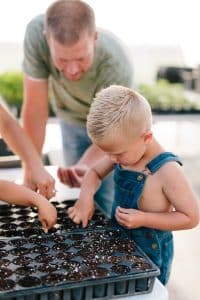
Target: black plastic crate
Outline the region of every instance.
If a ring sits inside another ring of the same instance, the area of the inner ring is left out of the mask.
[[[120,230],[107,228],[103,230],[91,231],[83,230],[61,234],[55,233],[27,238],[5,238],[0,240],[0,299],[25,300],[78,300],[101,299],[108,299],[123,296],[127,296],[151,292],[152,290],[155,278],[159,274],[159,270],[134,242],[126,238]]]

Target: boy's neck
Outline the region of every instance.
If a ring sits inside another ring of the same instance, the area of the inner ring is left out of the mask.
[[[147,145],[147,146],[146,150],[144,154],[139,161],[134,164],[135,165],[129,166],[125,166],[127,167],[122,166],[123,169],[130,169],[141,172],[145,169],[146,166],[150,161],[161,153],[165,151],[165,150],[157,141],[153,136],[151,143]]]

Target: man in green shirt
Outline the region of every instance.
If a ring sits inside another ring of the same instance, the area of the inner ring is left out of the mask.
[[[48,116],[48,99],[50,94],[53,109],[60,121],[63,144],[63,149],[67,167],[58,169],[58,177],[63,183],[72,187],[80,186],[82,178],[88,168],[93,165],[104,156],[101,150],[91,143],[85,127],[87,115],[92,101],[98,91],[112,84],[118,84],[131,87],[132,83],[132,67],[127,55],[121,43],[112,33],[101,30],[96,30],[94,13],[92,8],[83,1],[65,0],[58,0],[49,6],[45,15],[41,15],[33,19],[27,26],[24,42],[24,59],[23,63],[24,77],[24,101],[22,113],[24,128],[34,143],[39,153],[41,152],[45,136],[45,129]],[[113,189],[113,178],[106,178],[96,195],[95,200],[105,213],[110,214]]]

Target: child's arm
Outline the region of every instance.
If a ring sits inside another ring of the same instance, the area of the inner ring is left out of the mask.
[[[30,187],[33,191],[38,191],[47,198],[51,198],[54,194],[55,185],[55,181],[51,175],[44,169],[41,158],[40,157],[29,138],[22,129],[19,124],[7,110],[0,104],[0,133],[5,141],[14,152],[19,155],[23,163],[24,173],[24,182],[26,186]]]
[[[79,199],[74,206],[69,208],[68,210],[68,214],[71,220],[72,219],[74,223],[80,224],[82,221],[82,226],[85,227],[87,226],[89,220],[91,219],[94,212],[94,195],[100,185],[102,180],[107,176],[109,172],[111,172],[113,168],[113,164],[107,156],[104,156],[95,166],[89,169],[89,170],[84,177],[81,186],[80,196]]]
[[[46,230],[47,230],[53,226],[56,222],[57,217],[57,213],[55,208],[47,199],[40,195],[23,186],[7,181],[3,180],[0,180],[0,199],[7,202],[11,204],[22,205],[26,206],[37,207],[38,209],[38,217],[41,223],[42,227]]]
[[[123,226],[129,228],[137,228],[142,226],[150,228],[154,228],[160,230],[169,230],[173,231],[176,230],[189,229],[194,227],[198,225],[199,219],[199,209],[197,203],[197,197],[194,192],[189,182],[183,173],[180,166],[172,164],[167,164],[163,169],[160,176],[164,178],[163,192],[167,200],[171,203],[174,208],[174,210],[170,212],[145,212],[140,210],[119,208],[116,211],[116,218],[119,223]],[[153,200],[153,194],[152,196],[152,202]]]

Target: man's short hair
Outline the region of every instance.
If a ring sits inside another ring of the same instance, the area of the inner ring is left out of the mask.
[[[109,87],[102,90],[97,94],[95,99],[91,106],[90,111],[87,118],[87,127],[88,133],[91,139],[98,140],[103,139],[110,136],[111,137],[116,134],[124,133],[131,137],[136,137],[150,130],[151,130],[152,120],[152,116],[150,104],[148,102],[143,96],[127,87],[117,85],[113,85]]]
[[[78,0],[59,0],[53,3],[47,10],[45,17],[45,31],[47,35],[52,35],[55,40],[60,43],[64,45],[72,45],[76,43],[80,38],[83,32],[87,32],[91,36],[95,31],[95,17],[93,9],[86,3],[82,1]]]

